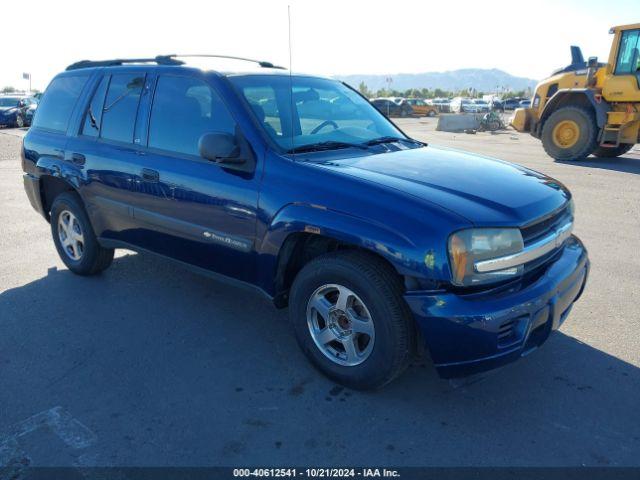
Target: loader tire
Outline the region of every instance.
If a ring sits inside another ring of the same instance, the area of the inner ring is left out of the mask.
[[[548,155],[556,160],[565,161],[575,161],[584,159],[596,150],[598,129],[593,111],[588,108],[580,106],[565,106],[552,113],[543,125],[541,138],[543,147]]]
[[[607,158],[611,158],[621,156],[630,151],[634,144],[620,144],[619,146],[611,148],[603,147],[601,146],[597,147],[593,153],[594,156],[598,157]]]

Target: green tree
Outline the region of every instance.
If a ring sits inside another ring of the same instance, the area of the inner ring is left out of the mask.
[[[16,92],[16,89],[12,86],[6,86],[2,88],[1,92],[4,93],[11,93]]]
[[[368,98],[370,98],[372,97],[372,93],[364,82],[362,80],[358,86],[358,91],[364,96]]]

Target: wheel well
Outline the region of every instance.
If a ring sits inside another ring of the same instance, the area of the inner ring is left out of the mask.
[[[71,192],[76,192],[76,190],[66,181],[56,177],[50,176],[42,176],[40,179],[40,191],[43,209],[49,220],[50,210],[51,212],[51,207],[56,197],[62,193],[70,191]]]
[[[274,303],[279,309],[288,306],[288,294],[291,286],[298,272],[310,261],[323,254],[341,250],[361,250],[384,261],[398,276],[398,281],[403,282],[403,278],[388,260],[372,251],[333,238],[311,233],[295,233],[288,236],[280,250],[275,281],[275,290]]]
[[[570,93],[560,93],[555,95],[545,109],[538,125],[538,134],[541,134],[544,124],[550,115],[560,108],[570,105],[585,107],[593,111],[594,115],[596,114],[595,110],[591,101],[584,93],[574,92],[575,93],[568,92]]]

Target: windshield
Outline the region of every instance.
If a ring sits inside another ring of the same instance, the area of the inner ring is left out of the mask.
[[[229,76],[231,82],[247,100],[261,126],[276,143],[285,150],[298,150],[302,147],[323,143],[327,145],[348,144],[360,145],[376,139],[394,137],[405,139],[406,137],[364,98],[338,81],[309,77],[257,75]]]
[[[20,98],[14,97],[0,97],[0,107],[15,107],[19,104]]]

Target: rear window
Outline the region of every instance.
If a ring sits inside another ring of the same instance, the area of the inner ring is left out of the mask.
[[[33,122],[33,126],[61,132],[66,132],[73,109],[88,78],[87,74],[70,76],[57,77],[49,85],[39,105],[35,118]]]

